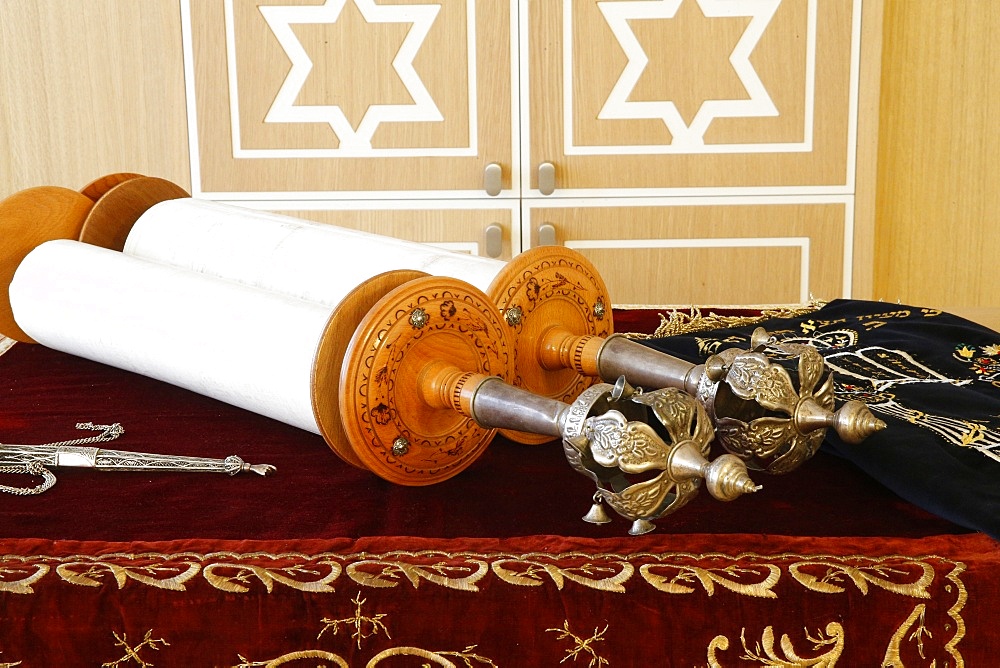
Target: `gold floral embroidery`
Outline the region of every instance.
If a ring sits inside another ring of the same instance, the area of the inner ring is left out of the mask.
[[[0,591],[19,594],[34,594],[32,585],[40,580],[50,572],[50,566],[44,563],[32,563],[21,565],[6,565],[0,568]],[[9,562],[19,559],[13,556],[2,558],[2,562]],[[28,561],[31,557],[25,557],[23,561]]]
[[[945,591],[950,593],[953,586],[957,592],[957,600],[948,611],[948,615],[955,621],[956,629],[952,638],[945,644],[945,648],[956,660],[956,665],[965,665],[956,647],[965,634],[966,627],[961,612],[968,599],[968,593],[964,584],[959,577],[966,567],[964,563],[956,562],[953,569],[946,577],[952,584],[945,585]]]
[[[693,593],[695,589],[682,583],[698,582],[710,597],[714,594],[716,584],[736,593],[761,598],[776,598],[777,594],[772,590],[781,577],[781,569],[772,564],[762,564],[748,567],[734,564],[721,568],[708,568],[662,564],[645,564],[640,569],[640,573],[645,580],[660,591],[675,594],[686,594]],[[657,574],[654,569],[669,568],[674,569],[678,572],[671,578]],[[763,575],[761,581],[746,583],[735,579],[749,575]]]
[[[332,661],[337,668],[349,668],[349,664],[340,656],[332,653],[321,650],[304,650],[302,651],[291,652],[270,660],[257,662],[251,661],[239,654],[238,657],[241,662],[231,668],[277,668],[282,665],[303,659],[320,659],[328,661]]]
[[[315,559],[307,563],[278,568],[270,568],[256,564],[243,564],[235,560],[218,562],[207,565],[204,569],[204,577],[210,584],[221,590],[236,593],[245,593],[249,591],[251,578],[255,578],[262,583],[268,593],[272,592],[276,583],[301,591],[320,593],[327,593],[335,590],[331,583],[341,575],[342,567],[338,562],[331,559]]]
[[[446,657],[460,658],[465,666],[472,668],[474,661],[479,664],[496,668],[496,664],[491,660],[473,652],[477,645],[472,645],[461,651],[430,651],[414,647],[401,647],[388,649],[381,652],[374,657],[366,664],[366,668],[373,668],[385,659],[398,656],[413,656],[431,660],[443,668],[457,668],[456,664]],[[431,664],[423,664],[428,667]]]
[[[594,629],[594,634],[589,638],[585,639],[575,634],[570,630],[569,621],[564,619],[564,625],[561,629],[557,628],[548,628],[545,632],[557,632],[559,640],[571,640],[574,644],[572,648],[566,650],[566,656],[562,659],[561,663],[571,658],[575,662],[578,656],[582,653],[591,657],[588,668],[598,668],[609,665],[608,660],[598,655],[593,645],[604,640],[604,636],[610,626],[606,625],[603,630]]]
[[[157,588],[184,592],[186,583],[197,575],[201,569],[201,565],[193,561],[172,563],[168,560],[157,560],[152,563],[131,567],[107,561],[78,560],[60,564],[56,570],[59,576],[67,582],[81,586],[100,587],[106,574],[110,573],[121,590],[130,579]]]
[[[153,664],[147,662],[140,656],[140,652],[147,647],[151,650],[159,651],[162,646],[169,646],[168,642],[162,638],[158,639],[152,638],[152,628],[146,632],[143,640],[133,647],[128,644],[127,637],[123,632],[120,636],[117,632],[113,632],[117,641],[115,645],[124,648],[125,653],[122,657],[114,661],[101,664],[103,668],[118,668],[123,665],[133,662],[141,668],[150,668]]]
[[[567,579],[592,589],[620,593],[625,591],[624,585],[633,575],[635,570],[633,565],[617,557],[603,561],[599,565],[592,556],[588,562],[574,567],[561,567],[547,561],[542,561],[539,555],[530,555],[534,558],[520,558],[500,559],[492,563],[493,572],[504,581],[518,586],[541,586],[543,582],[542,573],[551,579],[558,589],[562,590]]]
[[[881,668],[903,668],[904,665],[901,658],[901,645],[907,632],[915,623],[918,627],[910,634],[908,639],[916,643],[920,657],[925,658],[923,643],[923,637],[930,634],[925,625],[924,618],[926,608],[925,604],[918,604],[893,635],[887,648]]]
[[[443,668],[458,668],[448,657],[460,659],[467,668],[473,668],[474,663],[497,668],[496,664],[490,659],[475,652],[477,645],[472,644],[459,651],[438,650],[433,651],[411,646],[400,646],[383,650],[374,656],[365,664],[367,668],[373,668],[388,658],[403,656],[416,657],[432,661]],[[352,601],[355,605],[355,611],[351,617],[334,620],[326,618],[321,620],[324,626],[317,636],[318,641],[328,629],[333,629],[332,635],[336,635],[341,625],[355,629],[351,636],[356,642],[357,650],[362,650],[362,640],[383,633],[391,639],[385,624],[380,621],[387,615],[379,613],[372,617],[362,614],[362,608],[366,602],[359,594]],[[303,659],[320,659],[331,661],[339,668],[351,668],[346,660],[338,654],[318,649],[307,649],[287,653],[273,659],[262,661],[251,661],[241,654],[237,655],[240,662],[231,668],[272,668]],[[425,662],[424,667],[428,668],[431,664]]]
[[[919,598],[931,598],[927,588],[934,580],[934,569],[929,564],[912,560],[893,560],[889,564],[889,557],[873,565],[867,566],[853,566],[828,559],[821,559],[797,562],[789,566],[789,574],[808,589],[823,593],[843,593],[846,589],[840,584],[849,579],[862,593],[867,594],[869,584],[897,594]],[[819,576],[809,571],[816,568],[822,571]]]
[[[838,622],[829,622],[825,628],[826,637],[813,637],[806,629],[805,638],[812,642],[815,650],[829,645],[827,652],[815,657],[804,657],[799,655],[787,634],[782,635],[780,641],[781,656],[776,650],[773,627],[769,626],[764,629],[761,640],[752,650],[748,646],[745,636],[746,628],[742,629],[740,635],[744,653],[740,658],[748,661],[752,661],[769,668],[834,668],[844,649],[845,635],[843,627]],[[728,650],[730,643],[726,636],[718,635],[710,643],[708,649],[708,664],[710,668],[723,668],[717,656],[717,652]]]
[[[776,318],[789,318],[813,312],[824,306],[825,302],[814,302],[800,307],[766,307],[761,309],[759,315],[745,316],[730,316],[717,314],[709,310],[705,314],[698,307],[693,307],[687,312],[675,309],[659,314],[660,324],[653,334],[626,333],[625,336],[636,339],[658,338],[718,329],[741,327]]]
[[[318,633],[317,639],[321,638],[325,632],[332,629],[332,635],[337,635],[341,626],[348,627],[355,627],[351,637],[356,641],[357,648],[361,649],[362,641],[367,638],[384,632],[386,636],[391,639],[387,626],[381,620],[387,615],[383,613],[378,613],[373,616],[362,615],[362,608],[368,599],[361,599],[360,592],[352,601],[355,605],[355,610],[353,616],[340,619],[332,619],[324,617],[321,621],[324,625],[323,629]]]
[[[401,553],[378,558],[364,559],[351,563],[347,568],[347,574],[356,582],[366,586],[382,588],[390,588],[398,586],[401,576],[406,578],[416,590],[422,579],[444,587],[466,591],[480,591],[477,584],[489,571],[488,563],[480,559],[467,558],[464,564],[454,563],[456,555],[429,552],[419,553]],[[429,558],[437,559],[430,563],[415,563]]]

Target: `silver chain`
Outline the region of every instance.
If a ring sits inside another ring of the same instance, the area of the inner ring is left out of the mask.
[[[0,466],[0,474],[9,474],[39,476],[43,478],[43,482],[34,487],[24,487],[5,485],[0,484],[0,492],[21,496],[42,494],[56,483],[56,476],[39,462],[29,462],[25,464],[17,464]],[[102,432],[94,436],[45,444],[52,447],[73,446],[115,440],[125,432],[120,422],[109,425],[96,425],[91,422],[82,422],[75,425],[76,429]]]

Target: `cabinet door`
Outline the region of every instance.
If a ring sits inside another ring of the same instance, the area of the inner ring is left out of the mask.
[[[194,192],[213,197],[361,197],[405,192],[417,197],[485,196],[484,175],[491,164],[501,168],[493,184],[510,194],[516,131],[512,116],[512,20],[517,6],[488,0],[452,0],[445,2],[350,0],[225,0],[218,2],[182,0],[187,66]]]
[[[713,203],[699,197],[594,199],[563,204],[556,198],[533,202],[528,211],[533,244],[555,243],[578,250],[592,261],[605,281],[614,304],[691,305],[790,304],[841,297],[850,292],[849,249],[852,210],[848,196],[783,197],[732,197]]]
[[[766,0],[750,2],[723,0],[526,0],[530,37],[527,41],[529,163],[524,185],[537,197],[539,165],[554,165],[556,194],[585,194],[596,189],[654,189],[663,191],[760,189],[853,193],[861,0]]]
[[[483,201],[455,200],[448,209],[442,203],[433,201],[373,202],[327,202],[317,201],[272,203],[267,209],[283,214],[352,229],[430,244],[447,250],[496,259],[508,260],[520,250],[520,209],[516,200],[493,200]]]

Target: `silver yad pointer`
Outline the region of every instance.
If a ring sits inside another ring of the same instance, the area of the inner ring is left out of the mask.
[[[85,445],[90,443],[105,442],[118,438],[125,431],[120,424],[98,425],[87,422],[77,424],[75,428],[101,432],[96,436],[41,445],[17,445],[0,443],[0,473],[32,475],[43,477],[42,483],[34,487],[23,487],[0,485],[0,491],[17,495],[41,494],[55,484],[56,478],[46,467],[75,467],[92,468],[103,471],[178,471],[226,473],[232,476],[245,471],[267,476],[276,470],[274,466],[267,464],[251,465],[235,454],[222,459],[156,454],[104,449]]]

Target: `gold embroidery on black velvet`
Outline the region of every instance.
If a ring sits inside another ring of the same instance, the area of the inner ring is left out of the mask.
[[[356,642],[357,647],[360,651],[362,645],[362,641],[370,637],[375,636],[382,632],[391,639],[387,626],[381,621],[387,614],[379,612],[373,616],[362,615],[362,608],[368,599],[362,599],[360,592],[352,601],[355,605],[354,614],[350,617],[338,619],[322,618],[321,622],[325,625],[317,636],[317,640],[321,638],[325,632],[332,629],[332,635],[337,635],[342,624],[345,630],[350,627],[354,629],[351,636]]]
[[[599,655],[593,646],[599,642],[603,642],[604,636],[608,630],[608,624],[601,630],[595,628],[592,636],[586,639],[573,633],[570,628],[568,620],[564,620],[563,628],[550,628],[545,631],[558,633],[558,640],[569,640],[574,644],[571,648],[566,650],[566,655],[560,663],[564,662],[571,658],[575,662],[580,655],[591,657],[587,668],[597,668],[610,665],[608,660]]]
[[[764,630],[760,642],[755,642],[752,650],[748,645],[745,635],[746,629],[741,629],[740,638],[745,653],[738,658],[772,668],[834,668],[844,649],[845,643],[845,633],[843,627],[838,622],[829,622],[825,628],[826,637],[811,635],[807,628],[804,632],[806,639],[812,643],[815,651],[827,646],[829,649],[822,654],[814,657],[805,657],[800,655],[787,634],[781,635],[780,644],[781,655],[776,651],[773,627],[768,625]],[[724,635],[718,635],[709,643],[707,656],[709,668],[723,668],[717,656],[718,652],[728,650],[731,641]]]
[[[123,632],[120,636],[117,632],[113,632],[117,641],[115,645],[124,649],[125,653],[122,657],[114,661],[101,664],[103,668],[116,668],[133,662],[141,668],[148,668],[154,665],[145,661],[140,654],[146,647],[153,651],[159,651],[162,646],[169,646],[168,642],[161,638],[155,640],[152,636],[152,628],[146,632],[143,640],[134,646],[128,645],[127,635]]]

